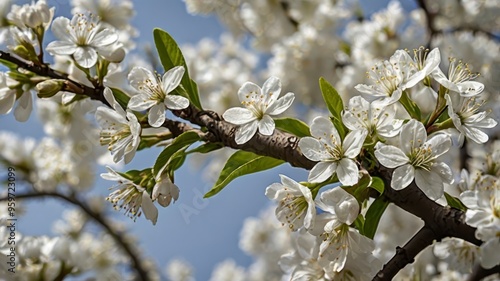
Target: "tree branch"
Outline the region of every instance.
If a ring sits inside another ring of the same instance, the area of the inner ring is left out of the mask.
[[[101,214],[92,210],[84,203],[80,201],[74,197],[70,197],[56,192],[39,192],[35,193],[31,193],[21,194],[16,195],[16,199],[26,199],[35,198],[52,197],[61,199],[78,207],[97,223],[103,227],[112,237],[131,259],[133,266],[137,273],[137,277],[141,280],[146,281],[150,280],[149,276],[146,269],[143,266],[140,260],[139,255],[125,240],[123,234],[113,229],[111,226]],[[0,198],[0,202],[9,199],[6,197],[4,198]]]
[[[484,269],[479,263],[474,266],[472,274],[468,277],[467,281],[478,281],[484,278],[494,274],[499,274],[500,276],[500,265],[498,265],[490,269]]]
[[[397,273],[409,263],[413,263],[415,256],[428,246],[432,244],[436,236],[432,229],[424,225],[406,244],[403,248],[399,247],[396,248],[396,254],[384,265],[383,269],[378,272],[376,276],[372,280],[374,281],[391,280]]]

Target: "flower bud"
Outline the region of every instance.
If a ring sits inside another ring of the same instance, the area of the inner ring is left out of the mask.
[[[51,79],[53,80],[48,80],[41,82],[36,85],[36,89],[38,92],[38,97],[43,98],[48,98],[53,96],[62,90],[65,81],[61,79]]]

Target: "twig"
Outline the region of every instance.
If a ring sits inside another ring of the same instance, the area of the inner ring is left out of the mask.
[[[383,269],[378,272],[376,276],[372,280],[374,281],[391,280],[397,273],[409,263],[413,263],[415,256],[428,246],[431,245],[436,237],[436,235],[429,227],[425,226],[417,232],[412,238],[411,240],[406,243],[403,248],[397,247],[395,256],[384,265]]]
[[[474,266],[472,274],[469,276],[468,281],[478,281],[488,276],[495,274],[500,274],[500,265],[498,265],[490,269],[484,269],[479,263]]]
[[[105,229],[132,260],[133,266],[137,273],[138,278],[141,280],[146,281],[150,280],[149,276],[146,269],[142,265],[137,252],[133,250],[131,246],[126,242],[122,234],[114,230],[102,215],[92,210],[84,203],[80,201],[74,197],[69,197],[60,193],[54,192],[40,192],[36,193],[32,193],[20,194],[16,195],[16,199],[28,199],[32,198],[53,197],[61,199],[74,205],[79,207],[83,211],[91,218]],[[5,201],[9,198],[0,198],[0,202]]]

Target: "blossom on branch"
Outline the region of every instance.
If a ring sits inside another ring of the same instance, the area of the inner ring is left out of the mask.
[[[388,168],[396,168],[392,174],[391,187],[396,190],[400,190],[406,188],[414,179],[417,186],[432,200],[436,200],[442,197],[444,192],[444,183],[451,184],[453,181],[452,171],[448,165],[438,160],[438,157],[446,153],[451,148],[451,140],[449,136],[445,134],[437,134],[428,139],[426,130],[423,124],[415,119],[412,119],[402,127],[399,140],[399,147],[378,142],[376,146],[375,155],[378,161],[384,166]]]
[[[314,137],[304,137],[299,142],[299,147],[305,157],[313,161],[319,161],[311,170],[308,179],[309,182],[318,183],[323,182],[332,176],[336,174],[341,183],[346,186],[355,185],[359,179],[359,169],[354,159],[360,152],[365,139],[367,135],[367,130],[362,129],[352,131],[342,140],[337,130],[331,121],[324,117],[318,117],[313,120],[311,127],[311,135]]]
[[[176,110],[186,109],[189,105],[189,100],[182,96],[169,94],[179,86],[185,71],[184,66],[176,66],[165,73],[161,78],[154,74],[148,69],[141,67],[134,67],[128,75],[128,79],[132,87],[133,87],[140,93],[131,97],[127,107],[135,111],[141,111],[149,109],[148,118],[148,123],[153,127],[159,127],[165,122],[165,109]]]
[[[9,77],[8,73],[0,72],[0,114],[8,114],[14,107],[16,100],[19,101],[15,107],[14,111],[14,115],[17,121],[24,122],[28,119],[30,115],[33,108],[33,99],[30,90],[24,91],[21,90],[18,82],[13,79]]]
[[[112,92],[109,88],[105,88],[104,95],[106,99],[113,109],[102,106],[96,110],[95,117],[102,130],[100,133],[100,139],[101,145],[108,145],[108,148],[113,155],[113,161],[117,162],[124,158],[125,163],[129,163],[131,161],[135,154],[140,142],[141,127],[136,116],[132,112],[128,111],[126,112],[115,99]]]
[[[263,135],[272,135],[275,128],[275,123],[271,116],[280,114],[290,107],[295,98],[293,93],[287,93],[284,97],[278,98],[281,91],[281,83],[279,79],[275,77],[270,77],[264,84],[262,88],[251,82],[247,82],[239,89],[238,94],[239,99],[245,108],[234,107],[227,110],[223,113],[223,118],[228,122],[239,126],[235,134],[235,142],[238,144],[243,144],[249,141],[255,134],[257,130]]]
[[[84,68],[89,68],[95,65],[98,59],[98,53],[107,54],[112,53],[113,45],[118,39],[117,35],[113,30],[107,29],[101,29],[98,18],[92,15],[79,14],[75,14],[71,20],[64,17],[59,17],[54,20],[52,26],[52,32],[60,40],[49,43],[45,50],[54,55],[71,55],[78,64]]]

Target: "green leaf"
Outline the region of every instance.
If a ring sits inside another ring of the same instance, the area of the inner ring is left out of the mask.
[[[188,98],[193,105],[202,110],[200,99],[199,97],[197,84],[189,77],[189,72],[185,60],[179,47],[173,38],[166,32],[160,29],[155,28],[153,32],[155,44],[159,55],[160,59],[165,71],[166,71],[176,66],[184,66],[186,71],[181,81],[181,84],[185,91],[187,92]]]
[[[221,143],[206,143],[197,147],[186,152],[186,154],[196,153],[200,153],[204,154],[220,149],[225,146]]]
[[[195,132],[191,131],[187,131],[180,135],[172,141],[172,143],[163,150],[158,157],[154,165],[153,170],[153,174],[156,176],[168,163],[174,154],[180,150],[184,150],[188,147],[195,142],[200,140],[199,135]]]
[[[383,194],[385,186],[383,180],[381,178],[377,177],[372,177],[372,181],[370,187],[374,189],[380,193],[378,194]]]
[[[309,126],[308,128],[307,124],[300,120],[292,118],[288,118],[286,117],[284,118],[279,118],[274,120],[275,122],[276,128],[277,128],[283,131],[288,132],[295,135],[299,137],[311,136]]]
[[[365,216],[365,222],[363,228],[363,235],[364,235],[372,240],[376,232],[379,222],[389,203],[384,197],[380,196],[371,204]]]
[[[11,70],[14,70],[18,68],[18,65],[14,63],[7,60],[1,59],[0,60],[0,64],[2,64]]]
[[[320,87],[323,97],[328,109],[332,115],[334,117],[338,118],[342,117],[340,115],[344,107],[342,99],[336,90],[327,80],[322,77],[319,80]]]
[[[111,89],[116,100],[120,105],[123,109],[127,109],[127,106],[130,99],[130,96],[129,96],[121,90],[117,88],[111,88]]]
[[[403,91],[402,95],[399,101],[401,103],[408,113],[412,118],[420,121],[421,119],[421,112],[418,106],[414,101],[410,99],[406,91]]]
[[[229,158],[221,172],[217,181],[210,191],[205,194],[204,198],[208,198],[218,193],[228,184],[233,180],[238,177],[249,174],[270,169],[284,163],[284,161],[270,157],[257,155],[253,153],[240,150],[236,152]]]
[[[446,192],[444,194],[447,202],[449,206],[464,211],[468,210],[467,209],[467,207],[457,198],[450,195]]]
[[[355,228],[359,230],[361,234],[363,234],[363,230],[365,221],[363,216],[361,215],[363,214],[359,214],[355,221],[354,220],[354,224]]]
[[[319,81],[321,92],[328,109],[332,116],[331,119],[332,122],[339,133],[340,136],[343,140],[347,133],[347,129],[342,121],[341,114],[344,108],[342,99],[336,90],[328,81],[321,77]]]

